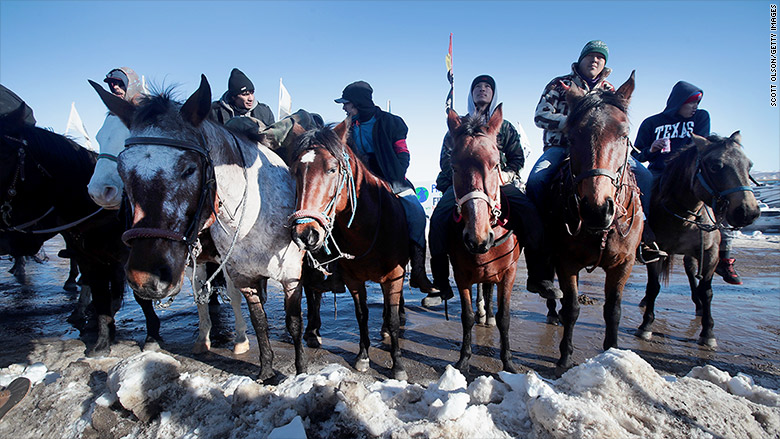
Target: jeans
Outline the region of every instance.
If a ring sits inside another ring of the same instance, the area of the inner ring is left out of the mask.
[[[510,183],[501,187],[501,191],[505,201],[510,206],[502,206],[502,210],[509,209],[509,221],[508,225],[525,246],[536,249],[543,245],[543,224],[537,210],[526,194]],[[444,193],[434,209],[430,219],[430,226],[428,238],[431,257],[445,255],[447,251],[447,228],[450,224],[449,219],[453,214],[456,204],[454,191],[451,186]]]
[[[534,165],[529,175],[526,185],[526,193],[531,200],[537,207],[541,205],[544,192],[551,182],[567,154],[567,149],[563,147],[549,147],[540,157]]]
[[[636,161],[633,157],[629,157],[628,163],[634,173],[640,192],[640,200],[645,218],[649,218],[649,214],[651,195],[651,191],[653,183],[653,174],[642,164]]]
[[[426,218],[424,209],[420,203],[415,192],[410,189],[397,194],[404,209],[409,233],[409,239],[424,249],[426,246],[425,232],[426,222]]]

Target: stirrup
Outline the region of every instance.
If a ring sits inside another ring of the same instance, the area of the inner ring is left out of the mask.
[[[641,263],[646,265],[652,263],[658,262],[663,258],[667,258],[668,254],[664,251],[659,248],[656,242],[652,242],[649,244],[643,243],[638,247],[637,254],[637,259]]]

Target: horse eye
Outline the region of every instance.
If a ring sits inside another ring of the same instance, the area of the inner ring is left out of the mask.
[[[189,177],[195,173],[195,168],[196,167],[192,166],[190,167],[189,167],[182,173],[181,178],[184,179]]]
[[[332,167],[327,170],[327,174],[333,174],[337,172],[337,168],[336,167]]]
[[[710,168],[713,172],[717,172],[723,169],[724,165],[722,162],[718,161],[711,164],[710,163]]]

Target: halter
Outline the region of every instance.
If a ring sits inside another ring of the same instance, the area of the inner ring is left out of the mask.
[[[210,157],[209,151],[205,145],[205,140],[201,134],[201,144],[199,145],[170,138],[160,137],[130,137],[125,140],[126,149],[135,145],[161,145],[198,153],[201,157],[205,170],[202,179],[197,211],[192,221],[183,234],[179,232],[165,229],[134,227],[123,233],[122,240],[127,246],[131,246],[131,240],[139,238],[160,238],[184,243],[191,248],[196,245],[197,235],[200,231],[197,227],[203,213],[208,191],[214,189],[215,184],[214,167]],[[123,152],[118,155],[121,156]]]
[[[713,181],[707,173],[706,168],[702,166],[701,158],[697,150],[696,172],[695,177],[712,197],[711,207],[715,213],[716,217],[715,225],[721,226],[729,203],[725,196],[737,192],[754,192],[750,186],[737,186],[720,191],[714,190],[714,184],[709,184],[708,179],[711,183]]]
[[[326,231],[323,248],[327,256],[331,254],[328,244],[329,239],[338,253],[336,257],[324,262],[319,262],[307,251],[309,257],[315,268],[329,275],[323,267],[324,266],[339,259],[355,259],[354,255],[342,252],[332,234],[335,223],[336,208],[340,195],[346,185],[348,189],[349,202],[352,206],[352,214],[347,224],[347,228],[351,227],[357,208],[357,198],[353,172],[349,154],[342,147],[342,157],[344,161],[344,167],[339,163],[339,181],[334,194],[321,212],[310,209],[297,210],[287,218],[290,227],[315,221]]]
[[[455,188],[453,184],[453,193],[456,203],[454,217],[456,223],[461,221],[462,217],[462,206],[467,202],[474,199],[485,201],[488,205],[490,212],[490,221],[491,227],[502,226],[506,225],[507,219],[501,219],[502,213],[502,207],[500,201],[500,186],[503,182],[500,171],[497,170],[499,181],[499,188],[495,199],[491,198],[485,191],[478,189],[472,191],[459,198],[455,192]]]

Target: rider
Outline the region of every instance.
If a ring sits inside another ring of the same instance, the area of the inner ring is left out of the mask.
[[[609,54],[607,44],[600,40],[591,40],[583,47],[577,61],[571,65],[572,72],[566,75],[554,78],[546,87],[537,106],[534,119],[536,125],[544,130],[543,135],[544,146],[543,153],[532,169],[526,186],[529,197],[540,209],[544,192],[551,182],[568,153],[569,142],[563,131],[569,110],[565,95],[567,87],[574,84],[588,93],[598,90],[615,91],[614,86],[606,80],[612,70],[606,66]],[[652,176],[643,165],[630,157],[628,162],[635,176],[641,192],[640,199],[646,216],[652,182]],[[654,235],[649,227],[645,226],[640,255],[641,260],[649,262],[666,255],[657,248]],[[548,267],[548,275],[552,277],[552,268]]]
[[[254,94],[255,89],[253,84],[249,78],[237,68],[233,68],[228,81],[228,90],[222,95],[221,99],[212,103],[212,114],[219,123],[224,125],[227,121],[233,117],[249,117],[262,123],[260,130],[274,123],[274,116],[271,110],[266,104],[256,101]]]
[[[665,165],[665,160],[670,152],[674,152],[689,144],[692,138],[692,133],[705,137],[710,134],[710,117],[708,111],[697,108],[703,97],[703,91],[699,87],[684,81],[679,81],[674,86],[669,96],[666,107],[663,112],[649,117],[643,121],[639,128],[635,144],[640,153],[635,153],[636,158],[641,161],[650,161],[649,168],[654,178],[659,179]],[[741,279],[734,266],[735,259],[730,257],[730,251],[733,238],[733,232],[721,229],[721,238],[719,256],[719,262],[715,271],[728,283],[738,285],[742,284]]]
[[[517,235],[525,235],[526,255],[529,268],[529,288],[542,294],[560,298],[562,294],[551,281],[545,282],[537,277],[531,277],[538,272],[534,264],[539,260],[537,253],[540,249],[542,224],[537,211],[526,195],[513,184],[519,180],[519,173],[525,162],[525,155],[521,143],[521,137],[510,121],[504,120],[497,136],[497,146],[501,155],[502,193],[510,205],[511,226]],[[441,292],[437,294],[430,294],[423,300],[422,305],[428,307],[436,305],[454,296],[449,281],[449,263],[446,251],[447,225],[456,203],[452,180],[451,156],[453,141],[449,131],[444,137],[440,155],[440,171],[436,181],[437,187],[443,194],[430,218],[429,243],[431,254],[431,268],[434,279],[434,284]],[[468,99],[468,111],[470,116],[482,118],[486,124],[498,104],[495,79],[488,75],[478,75],[472,82]],[[529,250],[533,257],[529,259]]]
[[[438,292],[428,278],[425,269],[425,232],[426,220],[424,210],[417,197],[414,187],[405,175],[410,161],[410,155],[406,142],[408,129],[402,118],[380,109],[372,100],[373,88],[366,81],[356,81],[345,87],[340,98],[334,100],[338,103],[343,104],[343,108],[351,120],[348,144],[369,170],[387,182],[392,190],[399,198],[406,214],[410,237],[410,258],[411,266],[410,285],[426,293]]]
[[[33,110],[17,95],[12,91],[0,83],[0,116],[8,114],[19,108],[20,106],[24,105],[24,123],[35,126],[36,122],[33,114]]]

